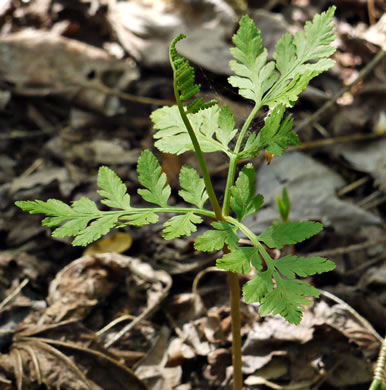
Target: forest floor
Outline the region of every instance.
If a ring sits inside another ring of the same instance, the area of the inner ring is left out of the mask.
[[[123,179],[135,205],[141,207],[135,163],[143,149],[151,149],[158,157],[172,187],[172,203],[184,204],[178,193],[178,172],[184,163],[198,166],[191,152],[178,157],[155,151],[152,138],[154,131],[149,115],[162,105],[173,104],[172,74],[168,62],[168,45],[182,31],[188,36],[180,50],[194,64],[204,97],[231,106],[239,127],[251,108],[227,82],[230,41],[241,15],[248,12],[260,29],[270,56],[282,33],[301,31],[306,20],[336,4],[336,66],[312,82],[292,110],[302,147],[294,147],[268,166],[262,157],[253,162],[257,172],[257,190],[265,196],[265,206],[258,218],[247,222],[256,234],[280,218],[274,200],[286,186],[292,203],[290,220],[310,219],[324,223],[325,231],[295,248],[297,254],[326,256],[337,264],[335,271],[309,279],[323,294],[307,309],[299,326],[291,325],[278,316],[259,317],[258,305],[242,303],[243,371],[246,389],[368,389],[386,326],[386,136],[386,17],[382,0],[293,1],[157,0],[118,1],[112,0],[0,0],[0,389],[126,389],[177,390],[230,389],[232,379],[230,317],[226,274],[214,268],[219,253],[203,254],[193,250],[194,237],[164,241],[161,237],[161,223],[116,231],[87,248],[73,247],[70,239],[54,239],[41,223],[42,215],[27,215],[15,206],[15,201],[55,198],[70,202],[86,195],[97,202],[96,179],[99,166],[108,165]],[[214,152],[208,156],[209,169],[218,193],[225,187],[227,164],[223,156]],[[259,131],[263,122],[262,116],[253,123],[253,131]],[[196,235],[206,230],[202,225]]]

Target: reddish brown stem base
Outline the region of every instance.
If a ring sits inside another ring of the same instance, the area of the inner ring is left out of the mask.
[[[240,289],[239,280],[237,274],[228,271],[228,279],[230,295],[231,318],[232,320],[232,351],[233,373],[233,390],[242,390],[243,384],[242,372],[241,333],[240,299]]]

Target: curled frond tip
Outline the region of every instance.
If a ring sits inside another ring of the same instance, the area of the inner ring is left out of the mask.
[[[170,61],[173,71],[174,75],[175,87],[178,92],[182,101],[186,101],[190,99],[197,93],[200,91],[200,84],[194,84],[195,80],[195,75],[193,67],[190,64],[188,60],[178,54],[175,46],[177,42],[185,38],[185,34],[180,34],[173,40],[170,46],[169,57]]]

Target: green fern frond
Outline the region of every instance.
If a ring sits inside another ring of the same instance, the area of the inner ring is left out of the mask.
[[[214,100],[204,103],[204,101],[202,97],[195,99],[192,103],[188,105],[186,112],[188,114],[194,114],[201,110],[207,109],[214,106],[218,104],[218,101]]]
[[[175,83],[175,89],[179,92],[181,101],[186,101],[192,98],[196,94],[200,91],[201,85],[199,84],[195,84],[195,75],[193,67],[190,64],[188,60],[181,56],[177,53],[176,46],[177,42],[187,37],[183,34],[180,34],[173,40],[170,46],[169,57],[171,65],[173,70]]]
[[[169,53],[169,59],[173,70],[174,78],[174,88],[179,97],[176,96],[178,102],[178,98],[183,102],[190,100],[200,91],[201,85],[199,84],[195,84],[195,74],[194,69],[190,64],[188,60],[178,54],[176,47],[177,42],[187,37],[183,34],[179,34],[171,43]],[[207,109],[219,103],[215,100],[205,103],[202,97],[196,99],[190,104],[188,106],[186,112],[192,114],[199,112],[197,111]]]

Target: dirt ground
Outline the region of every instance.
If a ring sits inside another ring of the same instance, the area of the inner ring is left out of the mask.
[[[214,268],[219,253],[203,254],[193,250],[194,237],[164,241],[161,236],[162,224],[122,228],[87,248],[71,246],[71,240],[52,238],[49,229],[41,226],[42,215],[27,215],[15,206],[14,201],[55,198],[70,202],[85,196],[97,201],[96,178],[99,166],[106,165],[118,173],[127,186],[133,204],[140,207],[143,201],[137,194],[136,162],[142,150],[149,148],[157,155],[172,187],[172,203],[184,204],[178,193],[178,172],[184,163],[197,167],[194,155],[187,153],[179,157],[160,153],[153,147],[153,129],[149,114],[162,105],[173,104],[172,74],[168,62],[168,45],[182,31],[189,37],[178,48],[194,64],[204,97],[217,100],[232,107],[239,127],[252,108],[228,83],[231,38],[241,15],[248,13],[260,28],[270,55],[282,33],[301,31],[305,22],[334,4],[337,8],[334,21],[337,35],[334,68],[313,80],[294,107],[295,128],[303,145],[291,149],[268,166],[262,157],[253,162],[257,172],[257,190],[265,196],[265,205],[257,219],[250,218],[245,224],[256,234],[280,218],[274,200],[286,185],[292,204],[290,220],[310,219],[324,223],[325,231],[295,248],[297,254],[325,256],[337,263],[335,271],[309,279],[323,293],[306,311],[300,326],[291,325],[278,316],[260,317],[257,304],[242,304],[243,369],[245,389],[367,389],[386,329],[386,138],[386,3],[382,0],[269,0],[265,1],[229,0],[0,0],[0,389],[86,389],[175,390],[232,389],[230,314],[226,274]],[[216,192],[220,193],[225,186],[227,165],[223,156],[214,152],[207,157]],[[265,113],[253,122],[252,131],[261,129]],[[248,276],[240,276],[241,285],[248,281]],[[208,228],[202,224],[196,236]]]

